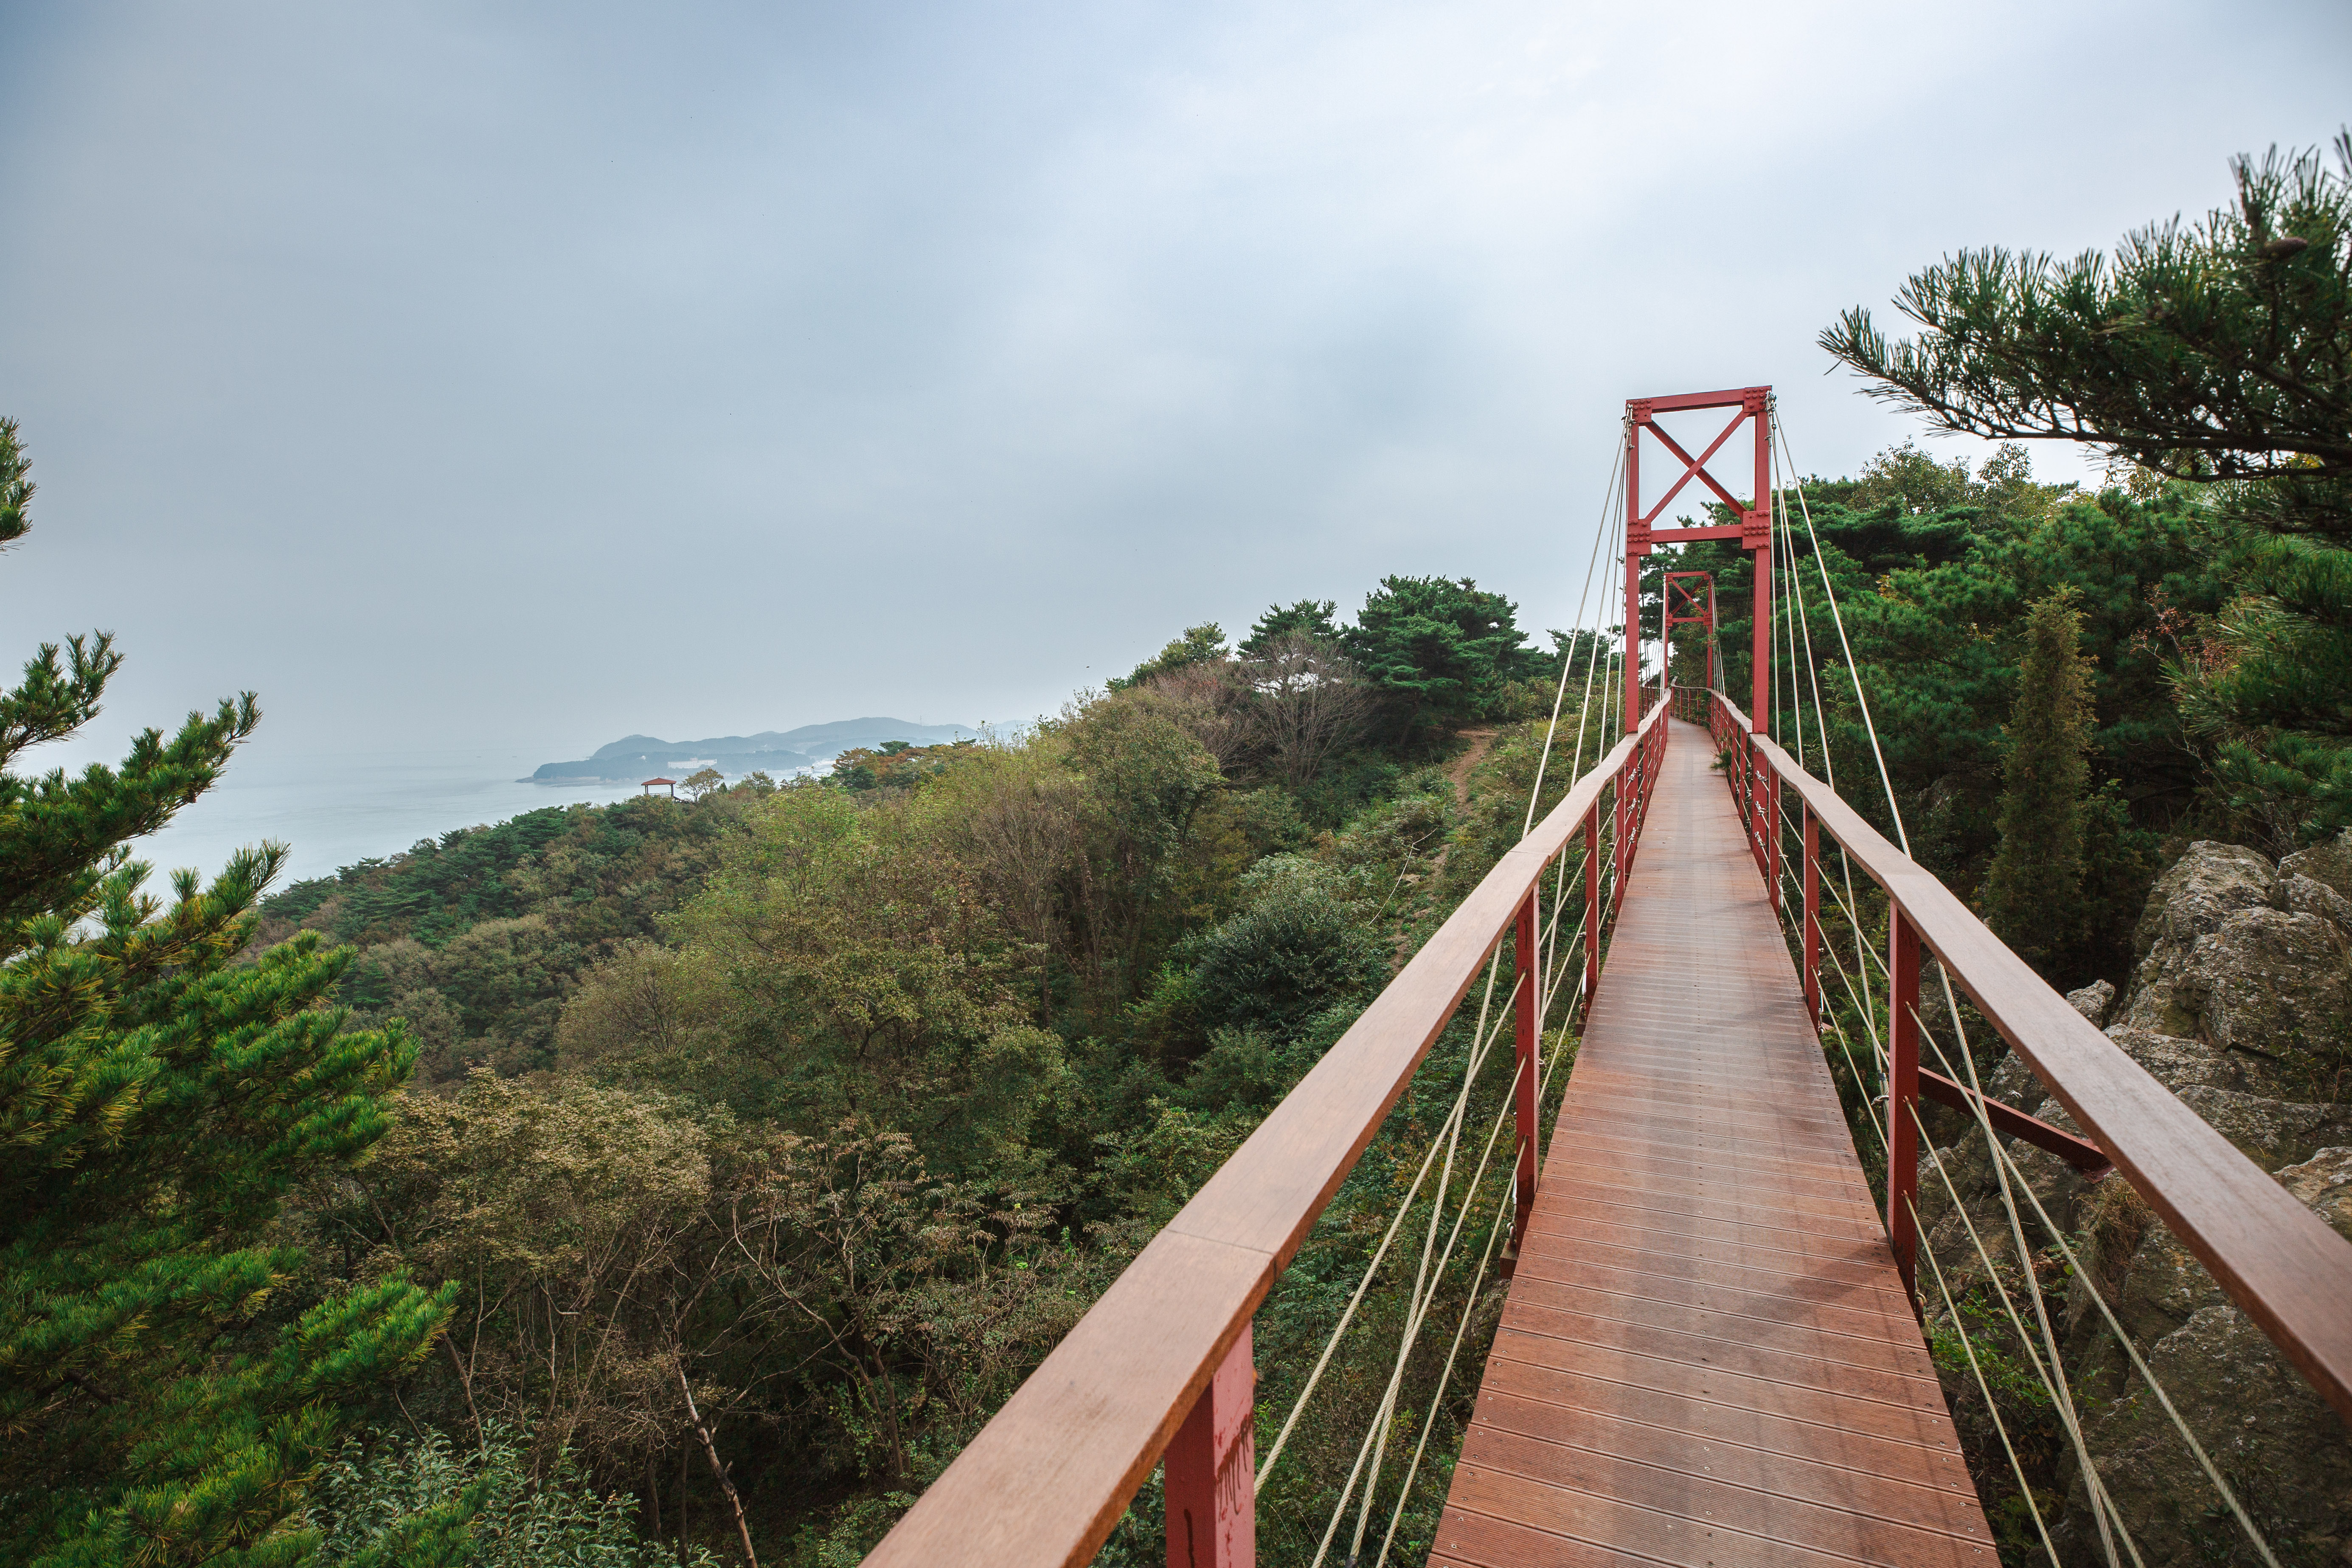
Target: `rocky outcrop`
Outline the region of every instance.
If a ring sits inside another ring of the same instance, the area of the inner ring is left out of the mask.
[[[2084,1271],[2067,1288],[2065,1353],[2090,1454],[2147,1563],[2258,1562],[2100,1312],[2090,1290],[2098,1289],[2153,1373],[2285,1562],[2352,1563],[2352,1445],[2341,1422],[2122,1178],[2089,1184],[2053,1158],[2008,1144],[2052,1221],[2074,1237]],[[2198,842],[2158,881],[2135,937],[2140,961],[2124,994],[2087,987],[2068,999],[2136,1061],[2348,1239],[2352,1239],[2352,833],[2276,864],[2242,846]],[[1982,1277],[1979,1242],[2008,1270],[2015,1263],[2006,1214],[1981,1134],[1972,1131],[1938,1153],[1962,1200],[1958,1205],[1930,1168],[1922,1171],[1922,1213],[1930,1246],[1956,1280]],[[2082,1477],[2065,1464],[2070,1494],[2054,1532],[2069,1562],[2104,1562]],[[2027,1068],[2012,1057],[1994,1072],[1987,1088],[2006,1101],[2061,1125],[2072,1124]],[[2029,1210],[2029,1243],[2043,1241]]]
[[[2154,1375],[2283,1562],[2333,1563],[2352,1561],[2352,1445],[2341,1422],[2255,1325],[2229,1300],[2199,1262],[2145,1211],[2112,1304]],[[2132,1370],[2112,1334],[2092,1332],[2085,1323],[2068,1356],[2084,1416],[2086,1447],[2147,1563],[2255,1563],[2237,1520],[2227,1515],[2166,1413]],[[2281,1184],[2352,1241],[2352,1147],[2337,1147],[2276,1171]],[[2073,1558],[2096,1562],[2098,1549],[2081,1479],[2076,1476],[2058,1535]],[[2142,1207],[2127,1187],[2116,1182],[2114,1207]]]
[[[2296,869],[2281,874],[2263,856],[2243,847],[2198,842],[2158,880],[2135,937],[2142,959],[2116,1022],[2119,1027],[2197,1041],[2279,1068],[2270,1087],[2300,1099],[2341,1098],[2335,1078],[2347,1067],[2347,1020],[2352,1020],[2352,901],[2327,881]],[[2331,846],[2289,858],[2330,875],[2350,876],[2339,862],[2352,859],[2352,847]]]
[[[2078,1012],[2095,1026],[2104,1025],[2116,995],[2116,987],[2107,981],[2098,980],[2084,987],[2067,994],[2066,999]]]

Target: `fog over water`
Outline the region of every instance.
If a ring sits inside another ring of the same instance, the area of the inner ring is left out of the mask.
[[[1772,382],[1802,468],[1846,473],[1911,430],[1828,369],[1812,338],[1844,306],[1885,303],[1908,272],[1961,246],[2000,243],[2070,253],[2226,196],[2229,153],[2325,141],[2351,112],[2352,8],[2335,3],[1741,6],[1468,4],[315,6],[9,6],[1,100],[0,412],[21,420],[39,485],[33,535],[0,563],[1,657],[92,626],[115,629],[131,658],[105,716],[54,763],[118,755],[129,732],[250,687],[269,715],[236,782],[158,850],[205,864],[264,832],[297,841],[305,873],[549,798],[509,781],[635,731],[684,739],[888,712],[920,723],[1020,721],[1134,664],[1190,622],[1242,627],[1271,601],[1360,597],[1383,573],[1468,574],[1515,597],[1533,627],[1565,623],[1626,396]],[[2084,474],[2074,453],[2048,451],[2044,477]]]

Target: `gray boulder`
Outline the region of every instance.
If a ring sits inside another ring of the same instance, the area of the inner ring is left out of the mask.
[[[2352,900],[2327,883],[2299,873],[2283,871],[2279,881],[2284,906],[2290,911],[2321,918],[2341,932],[2352,934]]]
[[[2352,1144],[2352,1105],[2308,1102],[2263,1097],[2200,1085],[2180,1090],[2178,1097],[2257,1164],[2271,1172],[2310,1158],[2318,1151],[2334,1145]]]
[[[2107,981],[2098,980],[2086,986],[2066,994],[2066,1001],[2095,1026],[2103,1025],[2116,995],[2116,987]]]
[[[2220,930],[2197,941],[2172,984],[2174,1001],[2193,1008],[2199,1035],[2223,1049],[2271,1059],[2306,1077],[2305,1091],[2322,1092],[2324,1078],[2342,1062],[2352,1026],[2352,945],[2342,930],[2318,915],[2251,909],[2227,917]]]
[[[2066,1287],[2066,1359],[2091,1453],[2147,1563],[2259,1562],[2096,1307],[2095,1288],[2285,1562],[2352,1563],[2352,1443],[2335,1415],[2119,1175],[2090,1184],[2051,1157],[2007,1144],[2053,1223],[2077,1240],[2083,1271]],[[2068,999],[2111,1040],[2235,1146],[2352,1240],[2352,833],[2277,864],[2243,847],[2200,841],[2160,878],[2135,936],[2139,961],[2122,997],[2088,986]],[[2017,1261],[1983,1136],[1970,1130],[1939,1151],[1957,1193],[1923,1170],[1920,1199],[1927,1242],[1958,1289],[1983,1279],[1979,1242],[2013,1279]],[[2103,1563],[2083,1480],[2069,1455],[2059,1466],[2069,1500],[2053,1531],[2066,1563]],[[2065,1128],[2072,1119],[2014,1055],[1990,1074],[1987,1089],[2000,1100]],[[2049,1244],[2029,1215],[2030,1247]]]
[[[2290,855],[2278,863],[2281,875],[2299,875],[2319,881],[2347,899],[2352,899],[2352,828],[2347,828],[2332,840]]]
[[[2119,1242],[2130,1254],[2123,1268],[2094,1257],[2092,1274],[2105,1279],[2118,1316],[2167,1393],[2284,1562],[2333,1563],[2352,1560],[2352,1450],[2344,1424],[2130,1191],[2116,1183],[2116,1198],[2099,1205],[2111,1213],[2089,1227],[2094,1253]],[[2075,1365],[2088,1447],[2146,1562],[2252,1563],[2259,1560],[2168,1417],[2092,1312],[2077,1312]],[[2331,1147],[2275,1173],[2287,1190],[2352,1240],[2352,1147]],[[2098,1551],[2080,1474],[2076,1474],[2058,1535],[2069,1559],[2094,1560]],[[2090,1308],[2083,1284],[2076,1285],[2077,1308]]]
[[[2312,1098],[2334,1096],[2333,1078],[2352,1063],[2352,901],[2328,883],[2300,869],[2279,874],[2263,856],[2242,847],[2199,841],[2159,879],[2136,935],[2143,956],[2115,1024],[2126,1030],[2199,1042],[2276,1068],[2273,1082],[2245,1084],[2246,1089]],[[2310,868],[2338,875],[2337,867],[2315,849],[2290,858]]]
[[[2144,960],[2163,943],[2183,948],[2198,936],[2218,929],[2227,915],[2242,910],[2273,905],[2277,877],[2270,860],[2246,847],[2198,840],[2157,882],[2135,933],[2135,950]]]
[[[2282,1078],[2274,1065],[2263,1058],[2228,1052],[2200,1040],[2162,1034],[2119,1024],[2106,1030],[2107,1037],[2163,1085],[2177,1094],[2189,1088],[2207,1087],[2252,1094],[2277,1094]]]

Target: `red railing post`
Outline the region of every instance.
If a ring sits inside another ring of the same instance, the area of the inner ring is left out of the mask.
[[[1508,1258],[1515,1261],[1535,1202],[1537,1180],[1538,1066],[1537,950],[1537,900],[1532,889],[1518,908],[1516,921],[1515,1055],[1517,1061],[1513,1102],[1517,1150],[1514,1216]]]
[[[1809,1015],[1817,1031],[1821,1024],[1820,963],[1822,954],[1820,912],[1819,819],[1808,805],[1800,804],[1802,819],[1803,889],[1802,931],[1802,984]]]
[[[1918,1094],[1920,942],[1917,931],[1899,908],[1889,907],[1889,1058],[1886,1104],[1888,1122],[1887,1228],[1897,1268],[1916,1303],[1916,1227],[1914,1208],[1917,1182],[1918,1145],[1915,1108]]]
[[[1585,970],[1584,1006],[1589,1011],[1597,990],[1600,964],[1601,917],[1600,903],[1601,872],[1598,853],[1600,846],[1597,804],[1587,815],[1584,828],[1586,849],[1586,907],[1584,922]]]
[[[1255,1522],[1254,1372],[1251,1326],[1247,1322],[1164,1453],[1165,1535],[1169,1568],[1255,1568]]]
[[[1780,878],[1782,849],[1780,836],[1780,790],[1777,775],[1770,771],[1768,763],[1762,779],[1765,792],[1767,837],[1769,847],[1767,870],[1770,906],[1777,914],[1784,908]]]
[[[1611,906],[1612,912],[1622,891],[1630,817],[1628,783],[1639,765],[1639,746],[1611,785],[1615,826],[1615,833],[1612,847],[1612,886],[1611,892]]]

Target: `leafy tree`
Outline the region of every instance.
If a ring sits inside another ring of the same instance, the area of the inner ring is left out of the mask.
[[[2094,250],[2064,264],[2042,254],[1968,249],[1908,279],[1898,304],[1927,331],[1917,340],[1889,343],[1861,308],[1850,310],[1820,340],[1830,353],[1878,383],[1874,395],[1953,429],[1998,439],[2061,438],[2098,446],[2170,478],[2191,480],[2352,476],[2352,279],[2345,251],[2352,234],[2352,132],[2336,143],[2342,174],[2330,174],[2318,152],[2232,160],[2237,202],[2185,228],[2178,219],[2128,235],[2111,262]]]
[[[2176,220],[2129,234],[2111,259],[2091,251],[2071,262],[1996,249],[1965,251],[1909,279],[1898,305],[1926,330],[1915,340],[1889,342],[1864,310],[1850,310],[1821,340],[1831,353],[1874,381],[1874,394],[1951,429],[1993,437],[2078,440],[2156,475],[2216,488],[2237,537],[2221,542],[2248,593],[2215,626],[2210,662],[2181,669],[2193,717],[2214,749],[2218,773],[2239,810],[2274,821],[2285,844],[2352,823],[2352,132],[2338,138],[2335,171],[2317,152],[2232,160],[2237,201],[2191,226]]]
[[[562,1077],[528,1083],[478,1070],[454,1096],[401,1100],[397,1126],[319,1223],[370,1268],[387,1261],[457,1282],[461,1333],[444,1342],[456,1394],[443,1413],[478,1447],[523,1440],[534,1475],[576,1451],[606,1480],[646,1481],[646,1455],[667,1447],[705,1447],[686,1436],[757,1389],[756,1376],[739,1380],[736,1395],[688,1407],[677,1374],[723,1351],[755,1360],[777,1349],[788,1328],[699,1310],[730,1268],[715,1189],[725,1169],[742,1163],[733,1121],[657,1092],[599,1088]]]
[[[1325,643],[1336,643],[1341,636],[1334,622],[1336,601],[1302,599],[1287,606],[1273,605],[1253,624],[1250,636],[1238,646],[1237,652],[1245,658],[1264,656],[1277,641],[1300,635]]]
[[[350,1440],[320,1471],[308,1520],[331,1561],[356,1568],[400,1568],[456,1546],[458,1532],[436,1528],[453,1511],[472,1512],[462,1537],[470,1568],[667,1568],[676,1556],[640,1539],[629,1521],[630,1499],[599,1495],[570,1452],[541,1467],[530,1463],[533,1446],[526,1434],[494,1424],[478,1444],[462,1447],[430,1428],[418,1436],[382,1431]],[[697,1546],[687,1554],[694,1568],[717,1568],[717,1558]]]
[[[2037,601],[2028,615],[2016,697],[2006,735],[1997,847],[1982,893],[1990,924],[2019,953],[2045,972],[2079,937],[2084,866],[2084,811],[2091,712],[2088,664],[2079,652],[2081,617],[2063,591]]]
[[[855,1115],[906,1131],[943,1170],[1017,1167],[1030,1124],[1050,1107],[1067,1068],[1061,1040],[1029,1021],[1021,984],[1030,957],[964,867],[906,810],[864,808],[848,791],[807,786],[781,790],[751,811],[750,831],[732,848],[706,889],[671,924],[688,952],[725,977],[728,1047],[762,1068],[759,1098],[742,1106],[810,1134]]]
[[[924,746],[897,741],[883,742],[878,749],[854,748],[840,754],[832,764],[833,780],[852,790],[899,791],[946,773],[949,768],[974,754],[978,742],[968,739]]]
[[[70,735],[91,718],[121,658],[104,634],[42,647],[0,704],[0,1493],[7,1516],[0,1563],[296,1563],[311,1553],[317,1536],[292,1528],[312,1466],[336,1445],[348,1412],[421,1357],[448,1307],[392,1273],[299,1310],[273,1309],[270,1299],[300,1259],[266,1235],[285,1192],[301,1178],[351,1165],[387,1128],[384,1098],[410,1069],[415,1048],[400,1030],[349,1035],[327,1001],[353,956],[305,935],[236,964],[256,929],[255,903],[287,852],[275,844],[239,853],[207,889],[192,870],[174,874],[169,906],[142,891],[149,869],[122,848],[207,789],[259,718],[251,695],[190,718],[173,737],[142,731],[122,766],[26,778],[6,770],[26,747]],[[0,425],[0,533],[21,538],[30,490],[14,425]]]
[[[1202,1019],[1209,1026],[1258,1026],[1286,1038],[1311,1016],[1337,1002],[1369,996],[1388,976],[1388,956],[1377,936],[1345,904],[1312,884],[1281,883],[1206,936],[1193,983]]]
[[[1124,1005],[1149,971],[1146,950],[1157,928],[1172,939],[1185,923],[1181,908],[1169,909],[1167,895],[1180,889],[1197,816],[1223,782],[1213,757],[1180,725],[1150,705],[1121,698],[1066,716],[1057,729],[1067,765],[1083,780],[1083,853],[1077,866],[1075,931],[1086,956],[1091,985],[1104,1001]]]
[[[642,796],[606,806],[547,807],[491,826],[459,829],[388,859],[370,859],[266,898],[261,940],[272,942],[303,929],[359,944],[362,955],[344,973],[339,995],[363,1026],[401,1017],[420,1047],[419,1075],[433,1082],[455,1082],[478,1064],[510,1072],[543,1069],[554,1059],[556,1018],[568,997],[595,963],[657,935],[658,921],[689,899],[743,826],[743,812],[762,792],[756,780],[691,805]]]
[[[1216,623],[1208,623],[1190,627],[1162,648],[1159,654],[1140,664],[1125,679],[1114,678],[1106,682],[1110,690],[1118,691],[1141,685],[1153,677],[1202,664],[1223,661],[1227,656],[1224,634]]]
[[[1370,694],[1355,669],[1329,641],[1304,631],[1291,631],[1263,639],[1241,659],[1241,676],[1251,696],[1246,725],[1248,738],[1262,753],[1266,771],[1295,792],[1311,786],[1328,761],[1358,741],[1370,715]]]
[[[1539,672],[1545,661],[1525,647],[1526,636],[1516,625],[1516,605],[1500,595],[1479,590],[1472,580],[1389,576],[1370,595],[1355,626],[1341,634],[1341,644],[1366,680],[1388,700],[1394,729],[1410,737],[1500,714],[1505,692],[1512,683]]]

